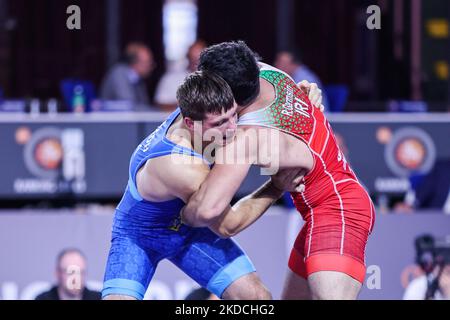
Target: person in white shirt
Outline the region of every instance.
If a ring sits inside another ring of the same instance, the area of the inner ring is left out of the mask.
[[[435,277],[439,277],[437,281],[437,286],[436,290],[432,290],[434,292],[430,298],[434,300],[450,300],[450,264],[446,264],[441,268],[443,268],[441,273],[439,276],[440,269],[441,267],[436,267],[432,274],[428,275],[430,276],[424,275],[419,277],[410,282],[404,293],[403,300],[425,300],[427,295],[427,291],[430,285],[432,285],[433,281]]]
[[[156,89],[154,100],[155,103],[161,111],[171,112],[176,109],[177,105],[176,93],[179,86],[184,80],[187,75],[197,70],[198,63],[201,53],[206,47],[206,43],[201,40],[198,40],[192,44],[188,50],[187,57],[187,66],[182,68],[181,70],[177,70],[177,65],[172,66],[172,70],[167,71],[160,80]]]
[[[424,274],[410,282],[410,283],[406,289],[403,298],[405,300],[430,300],[428,299],[439,300],[450,299],[450,264],[448,261],[448,257],[445,257],[445,252],[438,252],[434,236],[427,234],[416,237],[414,244],[416,251],[416,262],[420,267]]]

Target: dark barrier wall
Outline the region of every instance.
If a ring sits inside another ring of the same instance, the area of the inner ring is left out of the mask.
[[[1,115],[0,120],[0,150],[2,150],[2,165],[0,169],[0,198],[4,199],[37,197],[41,198],[68,197],[85,198],[120,197],[127,181],[127,171],[130,157],[135,147],[166,118],[163,114],[90,114],[81,116],[69,115],[60,115],[56,117],[42,116],[36,117],[17,115]],[[450,136],[450,114],[420,115],[371,114],[329,115],[329,117],[341,148],[362,182],[372,195],[383,193],[404,193],[410,186],[409,175],[423,175],[430,171],[437,159],[450,159],[448,140]],[[250,192],[266,180],[266,176],[260,176],[258,168],[254,168],[239,191],[241,195]]]
[[[450,137],[450,115],[435,116],[423,115],[398,115],[386,114],[373,117],[367,116],[339,117],[332,121],[332,126],[342,150],[359,178],[372,193],[404,193],[410,186],[409,176],[425,175],[431,171],[437,159],[450,159],[450,148],[448,148],[448,137]]]
[[[52,213],[32,211],[28,213],[4,212],[0,215],[0,243],[4,244],[0,248],[0,299],[32,299],[40,292],[46,289],[53,280],[55,257],[61,248],[77,246],[86,253],[88,260],[88,280],[91,287],[100,289],[109,246],[112,217],[111,211],[75,215],[73,211]],[[367,276],[360,299],[402,299],[405,284],[419,271],[414,264],[415,253],[413,243],[415,237],[424,233],[431,233],[437,237],[443,237],[450,234],[450,217],[437,212],[419,215],[378,215],[374,231],[367,246]],[[263,218],[236,238],[252,259],[262,279],[273,293],[276,300],[280,297],[290,248],[301,225],[301,220],[298,213],[275,207],[270,209]],[[166,261],[159,265],[153,284],[145,297],[155,299],[182,299],[195,284],[175,267]]]

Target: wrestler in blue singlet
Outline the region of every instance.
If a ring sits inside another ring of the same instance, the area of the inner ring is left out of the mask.
[[[253,264],[238,245],[231,239],[222,239],[207,228],[193,228],[180,224],[179,217],[180,210],[186,204],[180,199],[161,202],[150,202],[145,200],[139,195],[136,185],[136,175],[140,168],[150,159],[169,155],[173,153],[184,154],[202,158],[202,156],[190,149],[177,145],[166,138],[167,131],[180,115],[179,108],[137,147],[131,158],[129,170],[129,180],[123,197],[116,209],[113,225],[111,247],[106,268],[102,296],[113,295],[128,295],[142,300],[159,262],[164,259],[168,259],[200,285],[220,297],[229,285],[240,277],[255,271]]]

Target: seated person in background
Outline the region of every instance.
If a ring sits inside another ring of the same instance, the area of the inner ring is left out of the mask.
[[[137,43],[131,43],[126,48],[124,57],[124,61],[113,66],[102,81],[101,90],[101,99],[106,100],[121,100],[131,102],[136,111],[144,111],[149,110],[150,103],[145,82],[145,81],[151,74],[154,68],[153,54],[149,48],[143,44]]]
[[[450,159],[437,161],[433,169],[424,179],[419,185],[416,191],[416,207],[421,208],[429,208],[442,209],[446,214],[450,214]]]
[[[195,289],[186,296],[185,300],[220,300],[217,296],[207,290],[207,289],[201,287],[197,289]]]
[[[297,83],[303,80],[307,80],[308,82],[317,84],[318,87],[323,89],[324,88],[318,76],[311,70],[305,65],[301,62],[300,55],[294,50],[283,50],[278,52],[274,64],[275,67],[285,72],[294,79],[295,82]],[[328,103],[326,94],[324,94],[322,99],[322,103],[326,111],[328,108]]]
[[[40,294],[34,299],[39,300],[100,300],[101,298],[100,292],[92,291],[86,288],[85,284],[86,268],[86,259],[83,253],[77,249],[72,248],[70,249],[65,249],[58,254],[56,268],[56,272],[57,284],[48,291]]]
[[[408,192],[407,196],[404,202],[396,205],[395,211],[400,212],[411,212],[416,209],[435,209],[442,210],[446,214],[450,214],[450,159],[437,160],[433,168],[417,185],[417,186],[413,192]]]
[[[202,40],[198,40],[192,44],[188,50],[187,57],[188,62],[187,67],[185,67],[181,70],[176,70],[175,66],[168,70],[159,81],[155,94],[154,101],[161,111],[171,112],[175,110],[177,106],[177,101],[176,94],[177,90],[188,74],[197,70],[197,68],[201,52],[206,48],[206,44]]]

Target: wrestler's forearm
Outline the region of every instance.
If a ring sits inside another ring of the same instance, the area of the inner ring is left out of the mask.
[[[182,218],[184,223],[194,227],[208,227],[220,218],[225,211],[230,207],[230,203],[232,199],[242,182],[245,178],[251,165],[250,164],[226,165],[216,164],[200,187],[189,199],[182,212]]]
[[[266,182],[266,183],[253,193],[237,202],[234,206],[225,211],[210,227],[214,232],[223,237],[229,237],[234,236],[242,231],[258,220],[267,210],[272,205],[282,196],[283,191],[276,188],[271,181]]]

